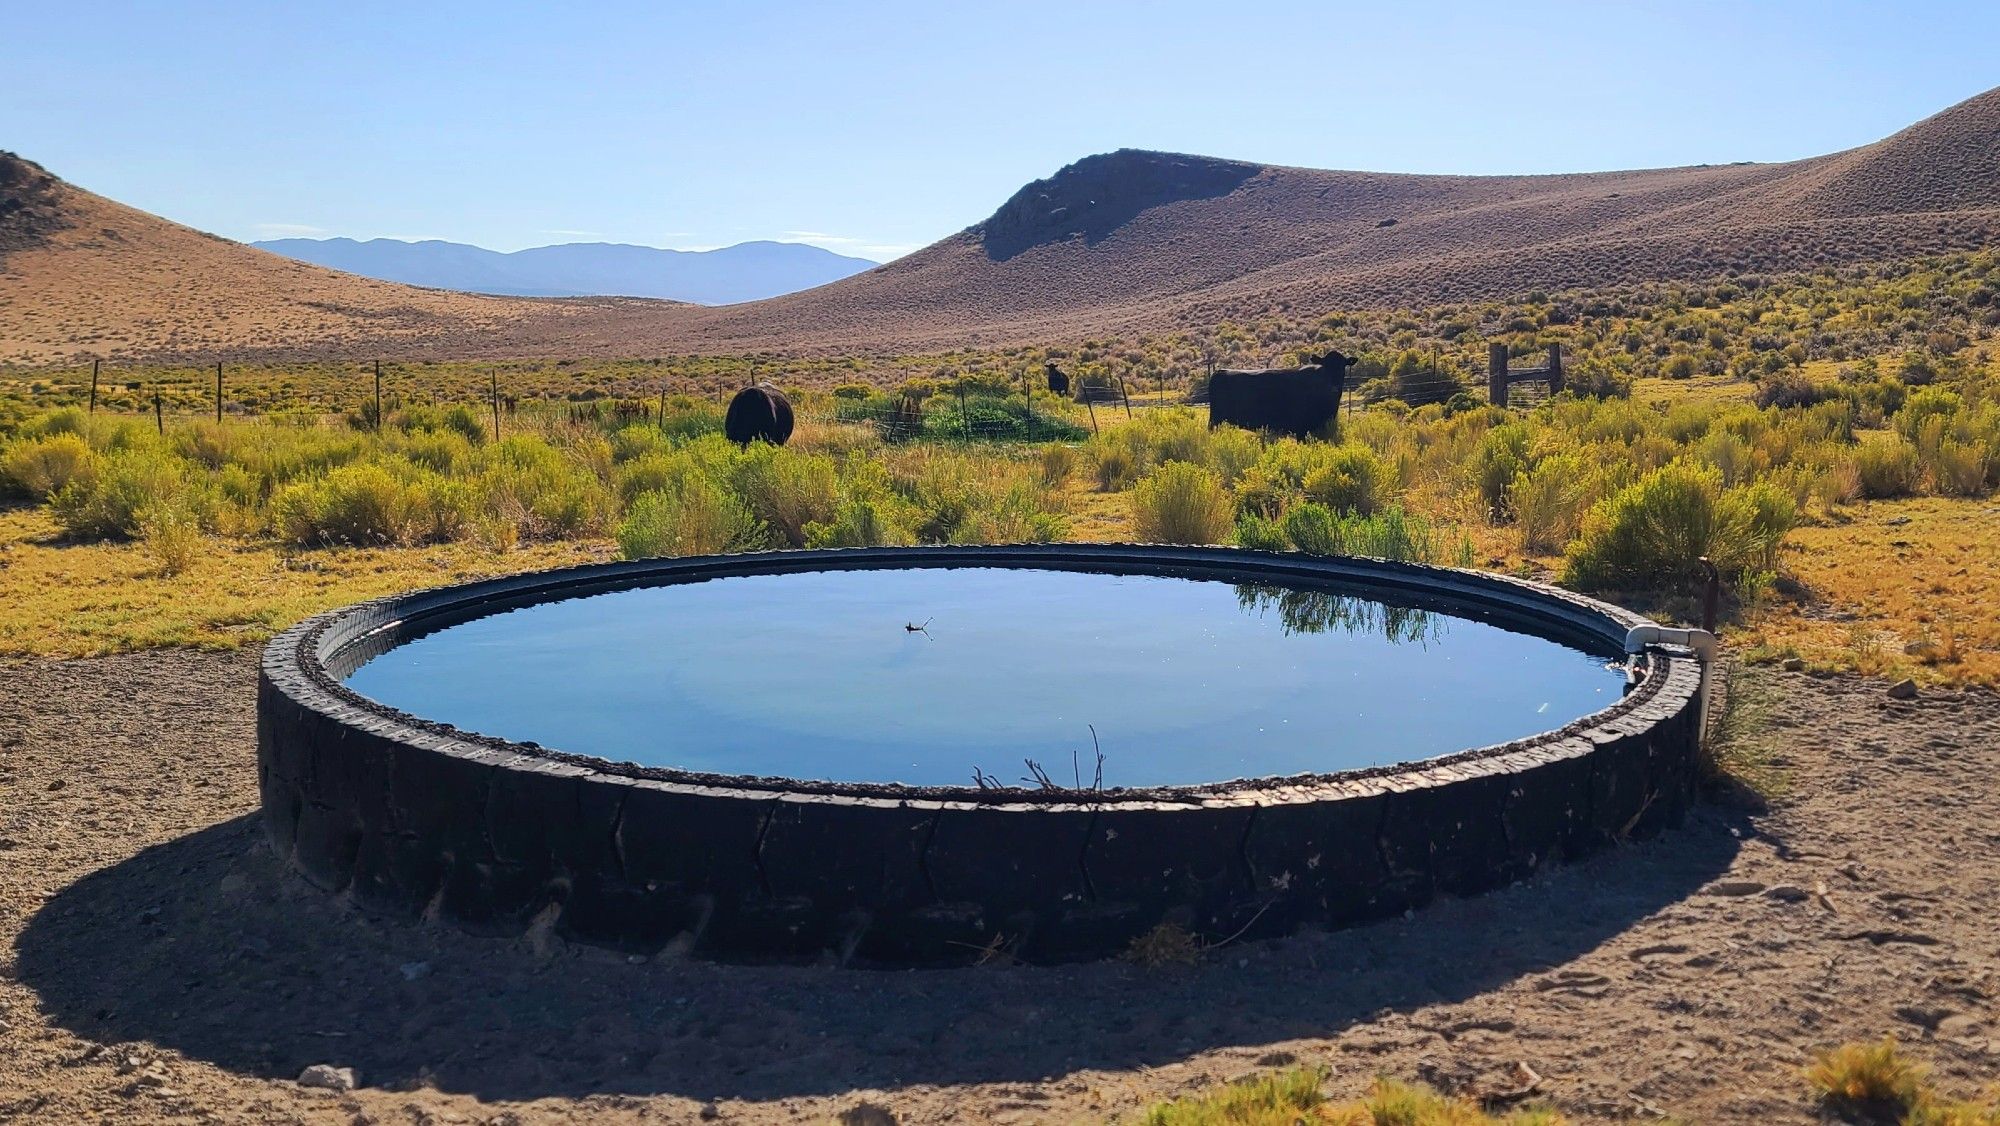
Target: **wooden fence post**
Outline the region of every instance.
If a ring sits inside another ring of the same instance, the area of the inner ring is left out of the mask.
[[[1094,396],[1087,394],[1084,397],[1089,414],[1093,435],[1095,435],[1099,432],[1094,410]]]
[[[1508,348],[1506,344],[1497,342],[1490,345],[1489,354],[1489,401],[1493,406],[1504,407],[1508,406]]]
[[[1548,385],[1550,395],[1560,394],[1564,389],[1565,383],[1562,362],[1561,343],[1551,343],[1549,347],[1548,362]]]
[[[1026,417],[1028,437],[1032,441],[1034,430],[1034,418],[1032,402],[1032,381],[1024,368],[1022,376],[1026,401]]]
[[[374,419],[374,428],[379,432],[381,428],[383,419],[383,402],[381,361],[377,358],[374,362],[374,393],[376,413]]]
[[[163,407],[161,394],[156,386],[154,394],[154,402],[156,417],[156,427],[160,435],[164,435]]]
[[[501,437],[500,405],[497,386],[497,369],[490,369],[491,389],[491,404],[493,419],[494,440],[498,442]]]
[[[665,411],[667,395],[667,388],[664,378],[659,389],[658,419],[658,429],[664,432],[665,428]]]
[[[1117,380],[1125,410],[1129,421],[1132,415],[1131,407],[1129,397],[1124,379],[1121,374],[1114,374]]]
[[[1710,633],[1716,632],[1719,613],[1720,579],[1718,568],[1708,556],[1698,558],[1703,580],[1703,629]]]
[[[99,375],[101,360],[93,359],[88,413],[94,414],[98,400]]]
[[[216,364],[216,394],[215,417],[217,423],[221,423],[223,418],[223,363],[219,360]]]
[[[965,390],[965,381],[962,375],[956,388],[961,409],[961,416],[962,428],[968,441],[973,437]]]

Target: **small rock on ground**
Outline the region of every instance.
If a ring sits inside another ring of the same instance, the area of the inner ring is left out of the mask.
[[[323,1064],[316,1064],[303,1069],[297,1081],[300,1086],[344,1092],[353,1090],[357,1085],[357,1077],[354,1069]]]

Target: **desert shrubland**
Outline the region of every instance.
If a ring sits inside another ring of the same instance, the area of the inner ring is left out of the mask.
[[[1989,501],[2000,484],[2000,367],[1993,344],[1995,256],[1974,254],[1908,265],[1690,285],[1657,285],[1471,305],[1227,322],[1185,334],[874,359],[803,359],[785,364],[800,423],[789,446],[736,448],[718,434],[726,395],[769,369],[746,357],[497,363],[505,408],[495,410],[486,364],[389,364],[381,418],[366,383],[321,364],[232,374],[229,418],[215,422],[205,375],[150,367],[104,385],[94,414],[62,372],[0,383],[0,495],[43,514],[62,544],[131,543],[167,578],[246,545],[302,553],[467,547],[496,557],[560,547],[636,556],[725,550],[1099,538],[1164,540],[1495,566],[1641,600],[1691,595],[1695,559],[1715,561],[1746,612],[1806,589],[1784,579],[1788,539],[1841,527],[1870,502]],[[1209,425],[1204,409],[1173,402],[1210,361],[1289,361],[1330,341],[1357,355],[1361,381],[1332,441],[1304,442]],[[1527,358],[1562,343],[1574,377],[1568,392],[1501,411],[1462,391],[1492,340]],[[1085,406],[1036,385],[1042,360],[1056,359],[1089,387],[1128,388],[1135,398]],[[1941,650],[1980,661],[1978,641]],[[1447,396],[1417,394],[1433,378]]]

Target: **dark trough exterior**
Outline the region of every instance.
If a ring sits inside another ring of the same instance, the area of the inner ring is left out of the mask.
[[[388,915],[444,917],[473,930],[509,935],[542,924],[573,940],[645,953],[672,945],[724,959],[835,959],[863,964],[953,964],[998,952],[1037,963],[1108,956],[1164,920],[1211,940],[1281,934],[1303,925],[1340,926],[1396,914],[1442,895],[1468,895],[1503,886],[1550,864],[1677,823],[1695,792],[1701,672],[1686,650],[1653,647],[1637,659],[1645,674],[1617,705],[1543,736],[1393,768],[1157,790],[1047,791],[928,788],[699,775],[616,764],[459,731],[381,706],[347,691],[340,679],[368,655],[455,622],[520,605],[603,591],[736,575],[869,567],[990,566],[1169,575],[1293,586],[1339,586],[1505,623],[1608,655],[1620,652],[1635,615],[1570,593],[1499,576],[1399,563],[1216,549],[1112,544],[789,552],[593,565],[391,597],[320,616],[279,635],[265,651],[259,685],[259,771],[266,825],[274,846],[308,881]]]

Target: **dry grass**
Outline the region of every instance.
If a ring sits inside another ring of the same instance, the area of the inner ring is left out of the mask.
[[[1952,1100],[1936,1092],[1927,1068],[1905,1057],[1894,1037],[1886,1037],[1877,1043],[1848,1043],[1819,1053],[1804,1074],[1813,1097],[1826,1109],[1850,1121],[1917,1126],[1995,1126],[2000,1123],[2000,1088],[1974,1100]]]
[[[1893,1037],[1871,1044],[1845,1044],[1824,1052],[1809,1067],[1804,1076],[1813,1095],[1835,1113],[1896,1122],[1921,1101],[1928,1084],[1927,1074],[1920,1066],[1903,1058]]]
[[[1650,378],[1635,380],[1631,397],[1636,401],[1666,406],[1689,404],[1739,403],[1750,401],[1754,385],[1727,375],[1700,375],[1685,380]],[[1831,378],[1831,373],[1826,373],[1821,379]]]
[[[1174,923],[1162,922],[1133,940],[1122,955],[1125,960],[1143,968],[1154,969],[1178,965],[1183,966],[1196,964],[1208,947],[1199,936]]]
[[[58,544],[55,524],[43,509],[0,509],[0,653],[74,658],[174,645],[225,650],[259,642],[305,616],[363,599],[499,574],[611,558],[611,545],[596,541],[540,544],[498,554],[472,545],[450,544],[427,548],[330,549],[288,555],[267,542],[209,541],[171,574],[143,544]]]
[[[1297,1068],[1243,1079],[1210,1092],[1155,1105],[1137,1120],[1145,1126],[1560,1126],[1565,1120],[1553,1110],[1534,1106],[1491,1114],[1473,1101],[1442,1095],[1428,1088],[1379,1077],[1361,1099],[1331,1102],[1322,1091],[1326,1075],[1315,1068]]]
[[[1765,799],[1782,797],[1791,787],[1791,775],[1784,765],[1771,731],[1770,718],[1779,703],[1773,690],[1752,676],[1739,674],[1729,682],[1725,710],[1720,718],[1714,738],[1704,748],[1704,768],[1712,778],[1733,780]]]
[[[2000,502],[1926,497],[1860,503],[1835,520],[1796,528],[1782,557],[1785,570],[1810,593],[1810,602],[1776,607],[1729,640],[1742,646],[1794,650],[1812,666],[1895,676],[1910,675],[1927,682],[2000,683],[2000,557]]]

